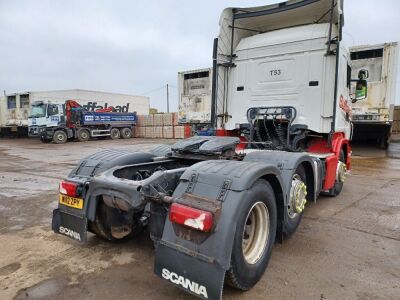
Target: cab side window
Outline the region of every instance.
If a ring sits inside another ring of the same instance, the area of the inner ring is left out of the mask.
[[[58,111],[58,105],[50,104],[48,106],[48,116],[58,115],[56,114],[60,113]]]
[[[7,96],[7,108],[10,109],[15,109],[16,107],[16,96]]]
[[[351,77],[352,69],[350,65],[348,63],[347,68],[347,86],[350,90],[351,86]]]

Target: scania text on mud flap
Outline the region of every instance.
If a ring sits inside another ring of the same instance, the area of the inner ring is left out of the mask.
[[[155,247],[154,272],[161,278],[194,295],[204,299],[221,299],[225,282],[241,291],[249,290],[259,281],[268,265],[274,243],[294,233],[299,225],[307,202],[315,202],[321,193],[334,197],[341,193],[350,164],[351,150],[349,139],[351,130],[348,108],[351,104],[349,91],[351,79],[346,72],[350,72],[348,52],[341,42],[343,21],[343,1],[317,0],[292,1],[254,8],[229,8],[223,11],[220,21],[220,34],[214,43],[212,122],[218,136],[199,136],[182,140],[171,146],[160,146],[147,153],[132,153],[125,151],[105,150],[83,159],[66,179],[82,187],[83,210],[60,203],[53,218],[53,230],[58,233],[61,225],[85,237],[88,230],[107,240],[119,240],[134,236],[147,224]],[[361,70],[358,83],[365,88],[366,72]],[[71,219],[82,225],[78,231],[72,227]]]
[[[177,274],[173,272],[171,272],[167,269],[165,268],[163,269],[162,270],[162,277],[167,280],[171,281],[173,283],[181,286],[185,289],[189,290],[193,293],[208,299],[208,296],[207,291],[205,287],[191,280]]]
[[[76,240],[81,241],[81,237],[79,233],[67,228],[63,227],[64,226],[59,226],[59,233],[63,234],[67,236],[69,236]]]

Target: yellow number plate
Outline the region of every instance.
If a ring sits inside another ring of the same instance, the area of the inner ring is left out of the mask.
[[[60,204],[75,208],[79,209],[83,209],[83,199],[77,198],[72,197],[60,194],[60,196],[59,200]]]

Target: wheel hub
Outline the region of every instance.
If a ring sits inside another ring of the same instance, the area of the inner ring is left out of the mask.
[[[347,169],[346,164],[340,161],[338,162],[336,178],[338,182],[343,183],[345,182],[347,175]]]
[[[263,202],[258,202],[253,205],[247,217],[243,233],[242,246],[243,255],[245,260],[248,264],[256,264],[260,260],[263,255],[268,241],[269,235],[269,214],[268,210],[266,206]]]
[[[304,209],[307,202],[306,198],[307,194],[307,188],[305,184],[297,174],[293,176],[291,189],[290,194],[290,199],[288,207],[289,217],[293,218],[294,217],[298,214],[302,213]]]

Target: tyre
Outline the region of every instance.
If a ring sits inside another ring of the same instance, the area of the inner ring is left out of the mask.
[[[85,129],[79,129],[77,133],[77,137],[80,142],[85,142],[89,140],[90,138],[90,134],[89,130]]]
[[[62,130],[58,130],[54,133],[53,138],[53,142],[57,144],[62,144],[66,143],[68,138],[66,132],[65,132]]]
[[[40,139],[42,143],[47,143],[45,144],[50,143],[51,143],[52,139],[47,139],[43,137],[40,137]]]
[[[292,199],[295,197],[292,193],[297,194],[301,196],[299,200],[303,200],[306,196],[305,191],[306,193],[306,185],[305,187],[306,179],[306,173],[303,165],[299,165],[294,173],[292,177],[291,193],[291,198],[289,200],[287,204],[286,211],[286,218],[284,226],[284,232],[286,236],[292,235],[297,229],[302,219],[303,211],[299,212],[299,210],[295,205],[302,207],[305,203],[296,203],[296,199]]]
[[[270,184],[264,180],[258,180],[248,191],[245,199],[243,199],[243,206],[240,210],[237,223],[232,252],[230,269],[226,272],[226,282],[230,285],[240,290],[248,290],[256,284],[263,274],[268,264],[270,258],[276,235],[277,221],[277,210],[274,192]]]
[[[123,128],[120,130],[120,134],[121,138],[126,139],[132,138],[133,134],[131,129],[129,128]]]
[[[389,144],[389,137],[385,137],[387,136],[380,138],[379,141],[379,145],[380,149],[386,150],[388,148]]]
[[[336,178],[335,184],[333,188],[329,190],[328,195],[332,197],[336,197],[337,196],[341,193],[343,186],[344,183],[341,181],[337,179]],[[345,163],[345,156],[343,150],[340,151],[339,160],[340,162]]]
[[[112,128],[110,132],[110,136],[112,140],[121,138],[120,137],[120,132],[118,128]]]

